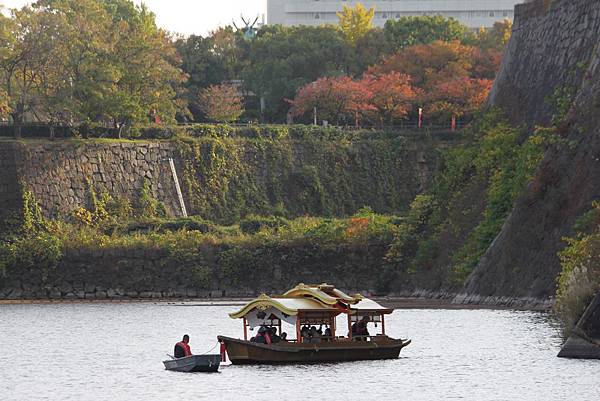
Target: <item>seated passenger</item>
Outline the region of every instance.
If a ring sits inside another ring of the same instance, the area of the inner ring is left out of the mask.
[[[187,335],[184,335],[182,341],[177,343],[176,344],[174,348],[174,357],[177,358],[181,358],[185,357],[190,356],[192,355],[190,346],[189,345],[189,335],[185,334]]]
[[[309,330],[308,326],[304,326],[301,330],[301,334],[302,342],[309,342],[311,337],[310,334],[310,328]]]
[[[369,335],[367,324],[370,320],[368,316],[363,316],[361,320],[357,322],[355,322],[352,326],[352,336],[356,338],[355,339],[359,341],[362,340],[366,340]]]
[[[282,332],[280,338],[281,341],[284,342],[288,342],[287,338],[287,334],[286,332]]]
[[[331,341],[332,339],[332,333],[331,328],[327,327],[322,338],[326,341]]]
[[[271,327],[270,330],[271,343],[277,343],[281,341],[281,337],[277,335],[277,328],[275,327]]]
[[[310,329],[310,342],[313,343],[320,343],[321,341],[321,337],[322,337],[318,330],[317,330],[315,326],[312,326]]]
[[[271,344],[271,337],[269,333],[269,331],[265,326],[261,326],[258,331],[258,333],[256,337],[255,336],[255,341],[256,343],[265,344]]]

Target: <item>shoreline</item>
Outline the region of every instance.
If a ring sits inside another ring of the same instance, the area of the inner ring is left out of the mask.
[[[71,305],[80,304],[161,304],[165,306],[241,306],[253,298],[197,298],[175,299],[170,298],[158,299],[131,299],[95,299],[91,300],[79,299],[68,300],[64,299],[38,299],[0,300],[0,306],[13,305],[56,305],[67,304]],[[426,309],[433,310],[507,310],[548,312],[552,309],[548,303],[540,300],[539,304],[523,305],[514,305],[482,303],[465,303],[455,302],[451,299],[435,299],[412,297],[374,297],[373,299],[394,309],[415,310],[422,310]]]

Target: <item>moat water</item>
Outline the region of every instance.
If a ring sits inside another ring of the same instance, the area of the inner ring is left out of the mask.
[[[557,327],[547,313],[483,310],[399,310],[386,320],[387,333],[392,336],[412,339],[412,344],[404,349],[397,360],[342,363],[319,365],[269,366],[223,366],[218,374],[185,374],[165,371],[161,362],[184,333],[190,333],[193,353],[203,353],[215,346],[217,334],[241,337],[241,323],[230,319],[226,314],[238,308],[234,306],[188,306],[161,304],[62,304],[58,305],[0,305],[0,400],[253,400],[379,400],[578,400],[600,400],[600,361],[567,360],[556,358],[561,342]]]

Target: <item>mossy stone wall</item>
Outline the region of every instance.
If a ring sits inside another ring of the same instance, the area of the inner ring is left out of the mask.
[[[248,214],[279,214],[291,217],[302,215],[334,216],[347,215],[366,205],[381,213],[393,213],[405,210],[417,194],[427,189],[437,162],[438,150],[451,145],[454,141],[434,140],[422,137],[355,140],[233,139],[211,138],[162,141],[99,141],[89,140],[0,142],[0,177],[0,202],[7,204],[19,198],[19,181],[32,190],[46,215],[55,218],[64,218],[77,208],[88,204],[90,182],[97,192],[105,191],[113,196],[126,197],[135,202],[144,181],[148,181],[154,197],[165,204],[168,215],[179,216],[181,212],[168,160],[174,158],[188,211],[203,218],[229,224]]]

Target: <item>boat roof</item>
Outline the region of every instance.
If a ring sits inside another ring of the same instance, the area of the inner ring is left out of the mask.
[[[367,298],[364,298],[356,304],[350,306],[350,314],[359,313],[357,314],[366,313],[370,313],[368,312],[374,313],[389,314],[393,312],[393,309],[384,307],[375,301]]]
[[[262,295],[246,304],[238,312],[230,313],[230,317],[235,319],[244,317],[250,312],[255,309],[265,310],[271,307],[276,309],[285,314],[293,316],[297,315],[300,311],[305,312],[326,312],[336,314],[342,312],[338,309],[309,298],[294,298],[276,297],[272,298],[263,293]]]
[[[327,305],[334,305],[341,301],[345,303],[354,304],[360,301],[363,297],[359,294],[352,296],[348,295],[337,289],[332,285],[326,284],[326,283],[318,285],[308,285],[301,283],[284,294],[283,297],[312,297],[317,299]]]
[[[387,308],[370,299],[362,297],[360,294],[350,296],[328,284],[312,285],[308,285],[301,283],[283,295],[271,297],[264,294],[246,304],[238,311],[230,314],[230,317],[235,319],[244,317],[252,311],[256,309],[263,310],[270,308],[274,308],[289,316],[294,316],[301,312],[324,312],[336,315],[343,312],[350,314],[389,314],[393,312],[393,309]]]

